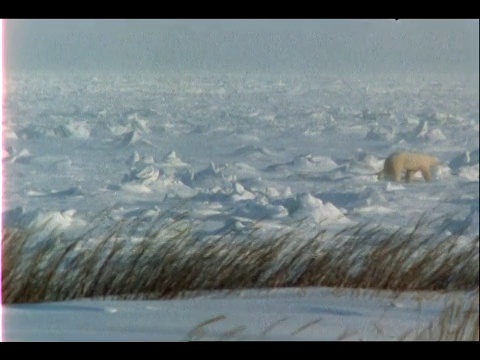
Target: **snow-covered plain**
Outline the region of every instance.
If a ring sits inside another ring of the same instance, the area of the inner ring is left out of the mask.
[[[308,216],[312,223],[346,223],[366,220],[391,225],[401,225],[434,207],[436,215],[453,213],[457,231],[462,226],[470,233],[478,233],[478,188],[479,140],[478,79],[368,77],[343,79],[333,76],[226,74],[155,74],[96,76],[80,74],[24,74],[10,74],[6,80],[4,165],[6,169],[5,219],[7,227],[23,220],[29,223],[42,222],[48,217],[63,228],[81,227],[90,216],[109,206],[114,217],[151,217],[163,209],[181,206],[213,231],[236,221],[247,227],[257,219],[284,225]],[[423,151],[437,156],[444,164],[437,169],[433,183],[425,184],[418,173],[418,181],[408,185],[377,181],[374,173],[382,168],[384,158],[396,150]]]
[[[188,210],[193,223],[201,236],[220,235],[229,230],[246,233],[258,220],[267,229],[285,229],[303,219],[314,230],[321,226],[339,229],[362,221],[391,227],[412,226],[422,213],[451,219],[451,223],[435,222],[430,230],[479,235],[479,77],[429,76],[344,76],[320,74],[182,73],[94,74],[28,73],[7,73],[6,82],[3,161],[5,177],[3,210],[4,226],[40,228],[46,233],[55,229],[70,237],[82,232],[97,213],[109,207],[111,220],[139,218],[146,225],[164,210]],[[274,321],[293,313],[295,319],[283,322],[274,338],[336,339],[343,330],[356,325],[358,339],[380,338],[370,328],[380,315],[376,301],[350,300],[344,304],[321,289],[310,290],[305,297],[292,299],[293,293],[278,291],[278,298],[241,296],[227,301],[205,298],[193,300],[132,302],[102,302],[79,301],[56,304],[4,306],[4,336],[6,340],[179,340],[199,322],[225,313],[228,320],[222,331],[245,325],[247,329],[239,333],[254,337]],[[436,156],[442,161],[431,183],[425,183],[420,175],[410,184],[378,181],[374,174],[382,168],[384,158],[395,150],[422,151]],[[429,314],[395,309],[382,327],[392,328],[394,336],[419,322],[427,323],[441,308],[432,303]],[[294,336],[290,334],[303,324],[318,318],[324,319]],[[400,330],[395,324],[409,318]],[[45,329],[46,320],[55,327]]]

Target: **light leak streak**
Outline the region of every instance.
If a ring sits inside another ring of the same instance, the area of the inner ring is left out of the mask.
[[[3,156],[3,91],[4,81],[3,77],[4,59],[4,43],[3,34],[4,20],[0,18],[0,135],[0,147],[2,150],[2,158]],[[2,286],[2,275],[1,271],[2,267],[2,247],[3,231],[2,216],[0,216],[0,229],[2,233],[0,237],[0,342],[4,341],[3,340],[3,317]],[[0,161],[0,213],[3,213],[3,168],[2,161]]]

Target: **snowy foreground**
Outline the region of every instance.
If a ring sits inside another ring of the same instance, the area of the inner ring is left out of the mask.
[[[428,76],[339,77],[335,75],[303,74],[101,74],[20,73],[7,75],[6,86],[3,162],[5,190],[2,215],[5,227],[33,228],[38,238],[52,233],[72,237],[83,233],[95,215],[108,207],[108,221],[137,220],[140,233],[162,212],[187,211],[199,237],[220,236],[228,231],[246,235],[259,221],[264,231],[284,231],[303,220],[313,232],[326,227],[336,231],[361,222],[393,228],[413,226],[423,212],[441,219],[430,226],[431,231],[475,237],[479,232],[479,77],[463,78]],[[420,302],[403,296],[393,302],[386,297],[338,296],[325,289],[309,289],[300,297],[297,290],[283,289],[260,294],[249,290],[228,298],[208,296],[186,300],[154,301],[79,301],[4,306],[4,340],[187,340],[195,326],[220,315],[225,317],[191,334],[190,338],[289,339],[396,339],[410,329],[419,329],[438,317],[445,304],[442,298]],[[432,183],[425,183],[419,173],[410,184],[376,180],[385,158],[397,150],[422,151],[438,157],[443,163],[434,171]]]
[[[30,304],[4,306],[4,341],[180,341],[203,340],[284,340],[290,341],[305,340],[411,340],[432,323],[434,331],[440,331],[438,323],[441,312],[452,299],[471,299],[471,294],[460,293],[445,295],[430,293],[405,293],[400,296],[393,296],[385,292],[376,294],[369,291],[335,291],[325,288],[258,290],[239,291],[234,294],[213,294],[179,300],[143,301],[82,300],[56,303]]]

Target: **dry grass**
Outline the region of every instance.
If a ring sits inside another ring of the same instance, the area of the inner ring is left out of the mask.
[[[430,341],[479,341],[479,293],[477,288],[476,295],[469,301],[455,299],[449,302],[445,307],[440,316],[437,320],[432,322],[424,329],[413,334],[413,340]],[[404,338],[409,339],[408,335],[413,333],[409,333]]]
[[[478,236],[458,247],[459,235],[441,239],[422,231],[429,223],[420,221],[411,232],[389,232],[382,228],[363,225],[353,226],[335,234],[329,234],[323,229],[311,238],[302,238],[300,229],[262,239],[254,232],[241,239],[230,233],[218,238],[198,239],[186,215],[159,219],[135,243],[131,239],[131,230],[138,225],[134,222],[121,222],[112,227],[104,237],[94,239],[91,231],[70,242],[59,234],[40,241],[29,230],[11,229],[3,232],[3,275],[2,284],[3,304],[67,300],[86,297],[156,298],[170,298],[197,291],[255,288],[326,286],[338,288],[356,288],[387,289],[396,291],[411,290],[471,290],[478,287],[479,277]]]
[[[206,332],[205,328],[209,325],[216,322],[223,320],[226,318],[224,315],[220,315],[206,320],[200,323],[193,328],[187,335],[187,340],[191,341],[192,340],[198,339],[204,336],[205,336]]]

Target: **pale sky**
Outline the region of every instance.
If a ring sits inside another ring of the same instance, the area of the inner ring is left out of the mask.
[[[320,20],[271,19],[239,20],[203,19],[172,20],[5,20],[6,69],[61,69],[65,70],[148,69],[160,70],[271,71],[293,70],[297,71],[408,72],[421,71],[470,73],[479,71],[479,20],[473,20]]]

